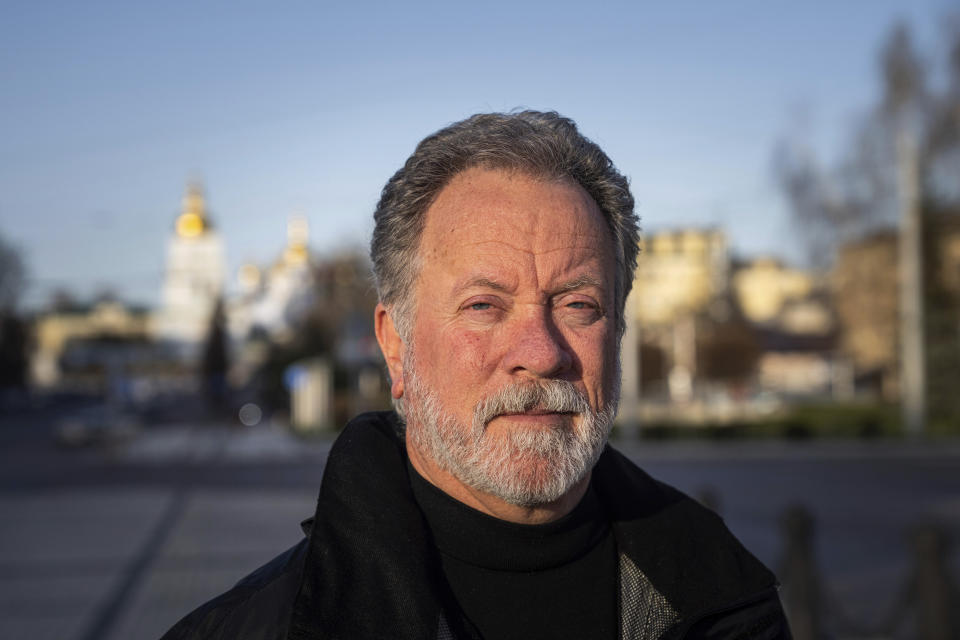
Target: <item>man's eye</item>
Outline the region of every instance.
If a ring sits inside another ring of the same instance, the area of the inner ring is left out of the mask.
[[[583,323],[591,323],[598,318],[600,313],[598,305],[594,301],[580,299],[563,302],[558,311],[571,321]]]
[[[591,301],[583,300],[574,300],[567,302],[564,306],[568,309],[583,311],[597,311],[597,305]]]
[[[469,305],[470,310],[483,311],[492,308],[492,306],[490,303],[482,302],[471,303],[473,304]]]

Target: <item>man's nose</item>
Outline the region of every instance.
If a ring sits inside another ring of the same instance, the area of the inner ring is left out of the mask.
[[[509,346],[504,362],[509,371],[514,374],[525,374],[542,378],[556,377],[569,370],[573,363],[573,356],[566,342],[555,323],[549,309],[537,308],[516,319],[510,329]]]

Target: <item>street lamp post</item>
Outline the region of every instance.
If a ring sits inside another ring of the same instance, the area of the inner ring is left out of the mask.
[[[919,198],[918,152],[915,135],[907,123],[901,122],[897,129],[896,142],[900,215],[899,248],[900,366],[900,392],[903,423],[907,433],[913,437],[922,437],[925,431],[926,399],[922,250],[922,234],[921,209]]]

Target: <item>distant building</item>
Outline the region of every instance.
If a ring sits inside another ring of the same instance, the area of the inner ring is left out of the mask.
[[[174,231],[168,243],[165,276],[163,285],[161,307],[156,317],[155,336],[183,360],[196,360],[208,332],[216,303],[224,294],[225,272],[225,258],[222,240],[214,228],[206,208],[203,192],[197,183],[188,185],[180,215],[176,219]]]
[[[31,383],[38,388],[102,393],[107,391],[111,379],[121,375],[132,366],[147,366],[153,361],[150,346],[150,315],[146,310],[130,308],[117,301],[104,300],[92,306],[55,309],[40,315],[34,320],[35,348],[31,360]]]
[[[942,287],[950,294],[954,296],[960,296],[960,213],[940,217],[933,225],[934,249],[936,255],[935,272],[933,276]]]
[[[33,386],[52,391],[73,391],[100,394],[123,403],[199,391],[203,382],[202,371],[216,311],[219,307],[226,339],[219,342],[226,351],[226,383],[253,400],[260,390],[288,366],[287,360],[326,357],[336,380],[359,408],[377,406],[381,390],[379,350],[372,336],[372,311],[376,299],[369,278],[369,266],[363,253],[349,251],[320,260],[310,253],[307,218],[297,215],[288,220],[286,240],[277,258],[265,267],[250,263],[241,266],[236,287],[226,294],[224,244],[213,226],[200,185],[189,183],[168,244],[160,307],[154,312],[131,308],[117,301],[104,300],[94,305],[79,305],[65,299],[53,303],[51,309],[35,317],[32,330],[36,336],[30,367]]]
[[[895,229],[877,231],[864,238],[841,247],[831,273],[830,284],[841,329],[840,348],[852,361],[859,391],[876,394],[891,401],[899,398],[899,313],[898,237]],[[960,351],[960,247],[960,216],[954,214],[938,216],[929,215],[926,223],[924,268],[928,367],[943,364],[930,361]],[[927,385],[939,385],[942,380],[930,379]],[[954,373],[950,371],[938,371],[940,375]]]
[[[737,268],[732,280],[737,301],[746,318],[756,324],[776,323],[787,304],[803,300],[813,292],[815,285],[814,278],[809,272],[784,266],[780,261],[772,258],[760,258]]]
[[[728,286],[730,262],[726,237],[722,231],[710,229],[706,230],[686,229],[652,234],[643,240],[634,282],[636,306],[631,310],[644,328],[670,325],[681,317],[704,310],[706,306],[726,292]]]
[[[293,216],[288,221],[286,246],[277,259],[265,270],[250,262],[242,266],[238,275],[240,294],[230,301],[228,308],[230,333],[235,340],[242,341],[257,334],[279,342],[288,341],[291,333],[298,325],[304,314],[308,311],[314,297],[316,265],[308,246],[309,226],[304,216]]]
[[[668,398],[675,402],[689,402],[694,396],[697,371],[697,317],[707,312],[718,312],[717,303],[722,304],[728,290],[730,262],[726,238],[722,231],[711,229],[703,230],[686,229],[652,234],[643,239],[631,296],[631,306],[626,311],[640,328],[640,343],[637,353],[626,353],[623,358],[639,358],[640,367],[626,367],[639,372],[639,379],[626,381],[626,385],[640,384],[643,388],[643,397],[648,400],[655,397]]]
[[[640,255],[628,312],[640,331],[638,354],[625,353],[623,358],[638,357],[640,367],[624,366],[634,377],[623,384],[631,386],[636,378],[642,388],[641,397],[648,414],[665,401],[681,409],[678,415],[716,417],[733,406],[741,406],[759,392],[770,392],[784,400],[837,394],[848,389],[849,369],[836,355],[837,324],[829,296],[822,281],[809,272],[766,258],[743,263],[732,261],[723,232],[713,229],[689,229],[651,234],[645,241]]]
[[[871,389],[890,400],[898,397],[898,339],[899,311],[897,234],[892,230],[885,230],[847,244],[840,248],[830,276],[830,286],[841,328],[840,347],[852,360],[860,389]]]
[[[292,340],[305,315],[309,312],[316,294],[316,265],[308,246],[308,222],[303,216],[293,216],[287,222],[287,245],[276,260],[265,270],[253,263],[246,263],[240,269],[238,275],[239,294],[229,301],[227,308],[229,335],[237,347],[230,380],[239,386],[245,384],[264,362],[271,344],[287,344]]]
[[[756,366],[756,385],[759,390],[773,392],[784,397],[838,396],[851,394],[848,367],[836,354],[836,323],[830,298],[822,282],[808,271],[789,267],[773,258],[761,258],[736,267],[732,279],[736,301],[744,317],[753,325],[760,353]]]

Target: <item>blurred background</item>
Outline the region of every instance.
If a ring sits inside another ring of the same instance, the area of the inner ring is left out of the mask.
[[[622,352],[625,385],[614,442],[644,468],[713,506],[748,547],[778,572],[797,638],[958,638],[960,494],[960,6],[954,2],[885,0],[847,3],[513,3],[229,3],[4,2],[0,15],[0,637],[69,638],[156,638],[182,615],[300,538],[298,521],[311,515],[327,451],[339,428],[357,412],[389,408],[389,394],[372,329],[373,292],[366,247],[379,190],[426,134],[475,112],[524,108],[558,110],[602,146],[630,180],[645,231]]]

